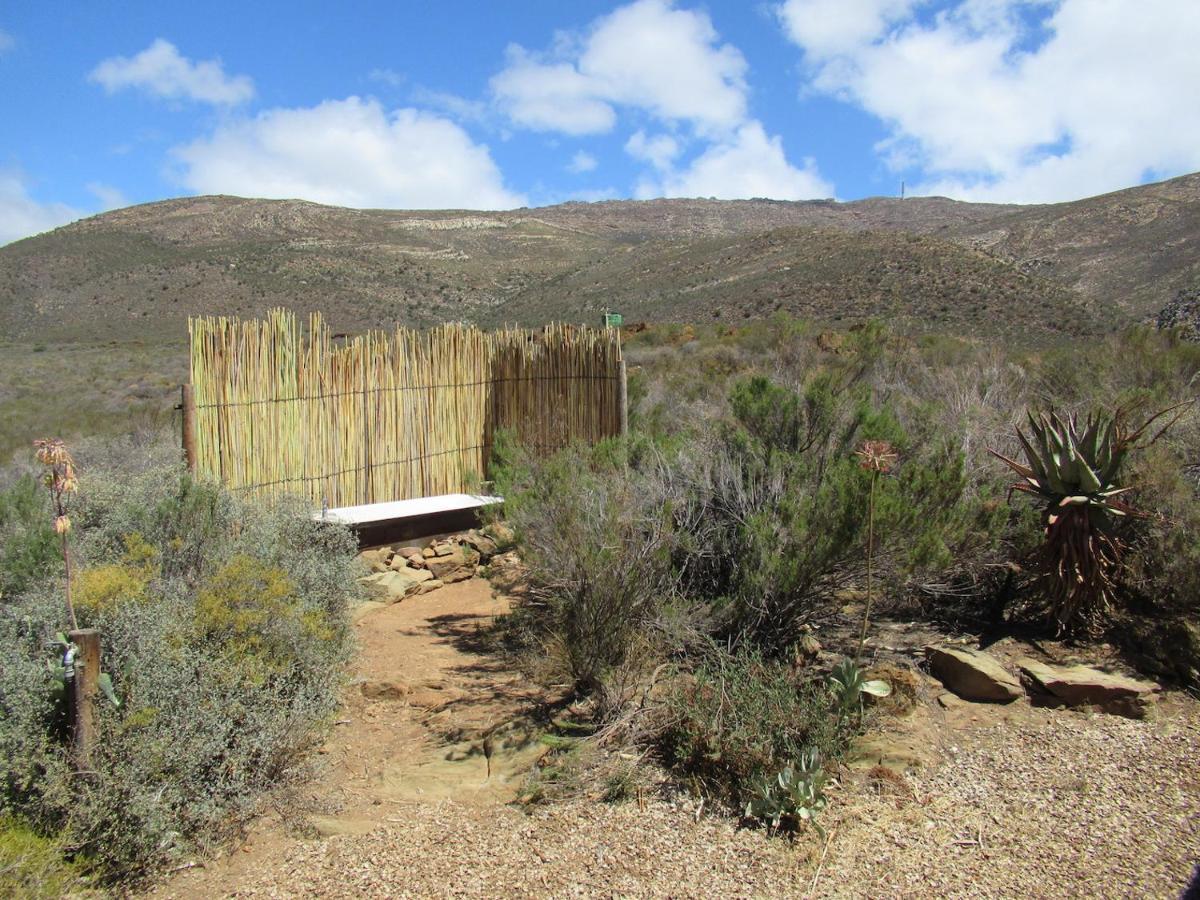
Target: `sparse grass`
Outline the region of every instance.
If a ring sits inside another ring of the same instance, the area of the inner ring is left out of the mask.
[[[29,344],[0,343],[0,466],[29,448],[35,438],[51,435],[73,442],[77,438],[114,436],[137,430],[158,430],[174,423],[180,386],[186,379],[186,351],[183,345],[132,342],[68,343],[50,345],[41,351]]]

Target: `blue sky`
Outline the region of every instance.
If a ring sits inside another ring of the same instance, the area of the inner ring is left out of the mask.
[[[1075,198],[1200,169],[1200,4],[1194,0],[844,0],[563,2],[243,3],[32,3],[0,9],[0,243],[112,207],[201,192],[300,198],[355,207],[506,207],[625,197],[690,196],[852,199],[907,191],[993,201],[1041,202]]]

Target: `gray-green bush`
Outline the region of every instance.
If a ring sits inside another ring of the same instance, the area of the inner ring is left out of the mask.
[[[112,678],[121,706],[102,705],[91,779],[73,779],[65,747],[59,685],[47,666],[53,634],[62,630],[61,579],[57,573],[35,581],[0,604],[0,810],[48,833],[64,834],[72,852],[88,857],[111,877],[136,875],[226,838],[253,814],[265,796],[295,774],[337,705],[343,667],[351,645],[347,602],[357,588],[354,538],[346,531],[313,522],[300,505],[267,507],[240,499],[171,467],[109,477],[95,470],[83,472],[73,531],[79,573],[74,586],[80,625],[102,630],[103,668]]]

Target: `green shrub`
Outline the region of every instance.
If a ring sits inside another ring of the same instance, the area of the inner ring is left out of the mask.
[[[197,594],[195,615],[197,634],[202,641],[224,648],[225,654],[251,678],[263,678],[285,672],[294,664],[297,649],[313,642],[330,642],[337,635],[321,608],[307,608],[284,570],[243,553],[234,556],[203,582]]]
[[[32,476],[24,475],[5,490],[0,490],[0,597],[11,598],[25,590],[29,584],[45,576],[61,559],[58,540],[53,530],[45,491]]]
[[[522,610],[540,632],[551,635],[563,650],[570,677],[585,691],[598,688],[607,672],[625,662],[633,637],[652,624],[675,595],[675,577],[672,565],[675,523],[671,506],[652,466],[640,469],[626,465],[628,445],[619,442],[587,450],[567,450],[538,465],[524,468],[525,476],[511,482],[506,491],[506,515],[519,540],[523,561],[529,568],[532,602]]]
[[[267,506],[239,499],[169,468],[122,475],[118,483],[93,470],[82,474],[80,503],[73,533],[79,549],[80,624],[102,630],[104,670],[110,674],[122,705],[101,704],[92,778],[82,782],[70,773],[48,642],[61,627],[61,583],[52,575],[30,586],[19,599],[0,608],[0,814],[16,815],[49,833],[60,833],[111,877],[136,875],[207,848],[231,835],[257,811],[264,796],[296,774],[336,709],[351,638],[346,606],[358,587],[354,540],[348,531],[312,521],[303,504]]]
[[[692,674],[678,677],[668,700],[668,724],[660,739],[665,759],[708,791],[740,805],[767,779],[773,778],[786,767],[795,764],[811,747],[825,760],[840,759],[854,724],[837,714],[835,699],[822,681],[802,678],[788,664],[765,657],[753,648],[731,653],[715,647],[703,655]]]
[[[24,825],[11,819],[0,818],[0,897],[27,900],[51,900],[65,896],[82,896],[85,892],[81,868],[63,860],[61,842],[42,837]]]

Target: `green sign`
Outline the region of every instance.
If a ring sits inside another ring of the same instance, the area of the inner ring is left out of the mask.
[[[603,318],[605,327],[621,327],[623,323],[623,318],[621,314],[617,313],[604,313]]]

